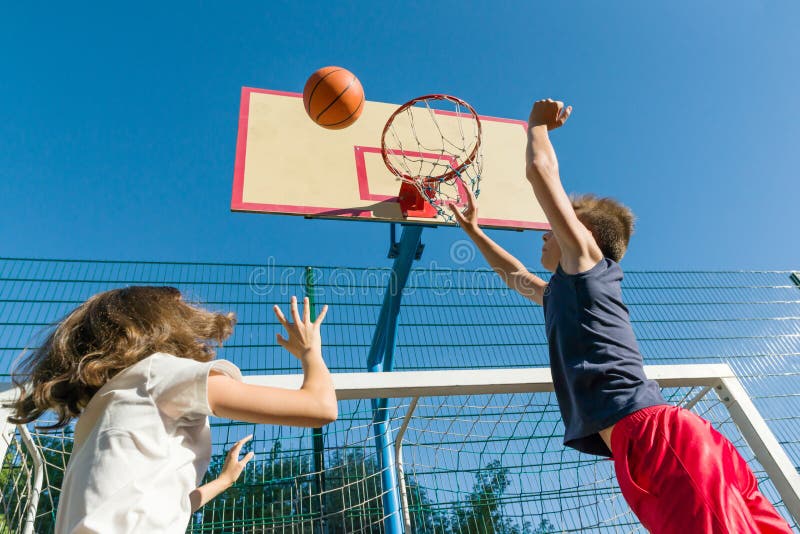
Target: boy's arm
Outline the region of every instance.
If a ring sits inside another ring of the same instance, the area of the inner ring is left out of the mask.
[[[532,186],[536,197],[546,215],[561,251],[561,267],[569,274],[586,271],[602,259],[603,255],[590,232],[578,219],[560,180],[557,157],[549,138],[548,130],[557,128],[565,123],[571,112],[571,107],[563,109],[563,102],[548,100],[536,101],[530,114],[528,128],[528,144],[526,152],[526,175]]]
[[[456,206],[450,204],[450,209],[460,225],[475,244],[491,267],[511,289],[515,290],[523,296],[541,305],[543,301],[543,292],[547,285],[545,281],[528,271],[520,261],[501,247],[487,236],[478,226],[477,207],[475,198],[471,191],[467,189],[468,201],[468,207],[463,215]]]
[[[190,493],[190,500],[192,511],[196,511],[201,507],[231,486],[239,477],[246,464],[253,458],[254,452],[249,452],[240,460],[239,456],[242,446],[254,436],[249,435],[236,443],[227,453],[223,468],[219,476],[208,483],[198,487]]]
[[[240,382],[220,373],[212,372],[208,379],[208,403],[215,416],[256,423],[310,427],[318,427],[336,420],[338,413],[337,401],[331,376],[322,357],[321,348],[320,326],[327,312],[326,305],[315,322],[310,322],[308,298],[305,299],[303,318],[299,316],[296,300],[293,296],[291,307],[294,323],[288,322],[277,305],[274,309],[276,316],[289,334],[288,340],[278,334],[277,342],[300,360],[304,371],[304,382],[299,390],[293,390],[247,384]]]

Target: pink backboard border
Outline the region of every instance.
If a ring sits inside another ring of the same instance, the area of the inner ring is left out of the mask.
[[[348,218],[381,222],[392,222],[381,219],[372,219],[370,210],[355,210],[344,212],[340,209],[328,207],[287,205],[245,202],[243,200],[244,177],[246,154],[250,99],[250,95],[254,93],[302,98],[302,93],[270,90],[247,87],[242,87],[241,97],[231,206],[231,211],[264,212],[273,212],[282,214],[325,217]],[[480,218],[479,223],[485,226],[509,229],[522,229],[549,230],[550,226],[545,223],[533,223],[525,221],[498,219]],[[391,200],[395,197],[371,194],[367,185],[360,182],[366,178],[359,173],[359,189],[363,200]],[[498,118],[480,115],[480,120],[517,124],[526,128],[526,122],[518,120]],[[423,221],[410,220],[408,224],[427,224]],[[448,115],[456,113],[436,110],[434,112]],[[430,224],[445,224],[440,221],[432,220]],[[357,147],[363,149],[370,150],[366,147]],[[363,198],[366,191],[367,198]]]

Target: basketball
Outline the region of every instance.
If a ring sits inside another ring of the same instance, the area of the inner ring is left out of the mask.
[[[359,117],[363,109],[365,100],[364,92],[361,84],[354,74],[344,68],[333,66],[329,66],[320,69],[313,73],[306,82],[303,94],[303,98],[305,109],[311,119],[322,127],[335,130],[344,128],[354,123]]]

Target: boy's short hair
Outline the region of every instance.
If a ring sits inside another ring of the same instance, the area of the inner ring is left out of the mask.
[[[571,195],[572,205],[578,218],[590,231],[605,257],[619,262],[625,254],[631,236],[634,230],[635,216],[629,208],[613,198],[602,198],[592,194]]]

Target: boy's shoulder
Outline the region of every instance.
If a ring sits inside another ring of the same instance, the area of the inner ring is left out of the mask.
[[[544,301],[549,308],[555,308],[562,311],[551,311],[551,315],[569,314],[576,305],[585,307],[591,306],[600,301],[610,300],[616,302],[622,299],[622,281],[624,276],[621,266],[613,260],[606,257],[587,270],[579,273],[571,274],[567,273],[559,266],[550,279],[545,295]]]
[[[560,263],[555,272],[551,278],[551,283],[554,279],[579,280],[584,280],[595,279],[605,281],[615,281],[617,277],[621,280],[623,273],[621,265],[609,257],[604,257],[587,270],[572,274],[565,272]]]

